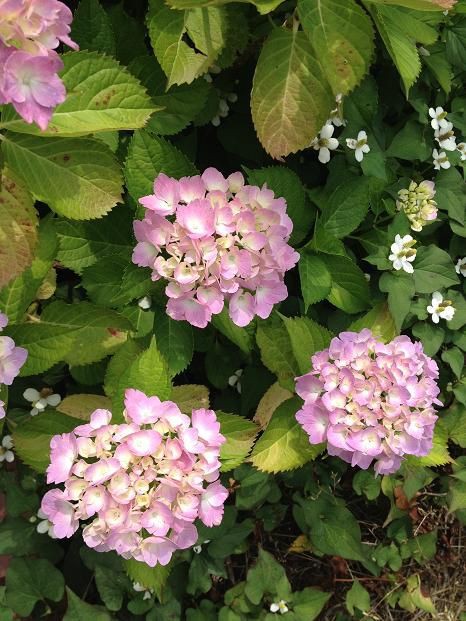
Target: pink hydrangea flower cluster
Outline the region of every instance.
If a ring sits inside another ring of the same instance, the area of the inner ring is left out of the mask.
[[[0,0],[0,104],[11,103],[20,116],[28,123],[36,123],[43,131],[47,128],[54,108],[66,98],[65,88],[57,73],[64,65],[55,50],[61,41],[74,49],[79,48],[69,37],[72,14],[69,8],[59,0]]]
[[[168,281],[165,291],[168,297],[167,314],[175,320],[185,320],[197,327],[205,328],[213,315],[222,311],[226,300],[229,304],[229,315],[235,324],[242,327],[250,323],[255,315],[265,319],[270,315],[273,306],[287,297],[287,289],[283,281],[285,272],[297,263],[299,256],[287,243],[293,227],[292,222],[286,212],[285,198],[276,198],[269,188],[246,185],[242,174],[238,172],[232,174],[226,179],[217,169],[209,168],[200,176],[187,177],[177,180],[160,173],[154,183],[154,194],[141,198],[140,203],[147,209],[144,220],[134,222],[134,231],[138,243],[134,250],[133,261],[137,265],[152,268],[152,280],[164,279]]]
[[[111,412],[100,408],[92,414],[89,423],[76,427],[73,432],[54,436],[51,441],[51,461],[47,471],[47,483],[64,484],[64,489],[53,488],[43,496],[41,510],[52,524],[53,535],[58,538],[70,537],[84,521],[83,537],[86,544],[98,551],[115,551],[125,558],[134,558],[151,566],[168,564],[175,550],[188,548],[196,543],[198,532],[193,522],[198,518],[209,527],[220,524],[223,514],[223,506],[229,492],[219,482],[219,448],[224,440],[214,411],[202,409],[194,410],[191,417],[183,414],[175,403],[148,396],[138,390],[128,389],[125,395],[125,424],[111,424]]]
[[[374,459],[377,474],[389,474],[398,470],[405,454],[424,456],[431,450],[434,427],[437,418],[433,406],[443,404],[436,398],[440,390],[437,385],[438,369],[436,362],[424,354],[421,342],[413,342],[406,336],[399,336],[387,344],[378,341],[367,328],[358,333],[343,332],[331,341],[329,348],[312,356],[312,371],[296,379],[296,391],[304,400],[304,405],[296,414],[297,419],[307,433],[311,444],[326,442],[328,453],[366,470]]]
[[[7,336],[0,336],[0,383],[8,386],[12,384],[14,379],[19,373],[20,369],[25,362],[28,354],[26,349],[16,346],[14,340]],[[0,333],[8,324],[8,317],[4,314],[0,312]],[[5,417],[4,401],[0,400],[0,419]]]

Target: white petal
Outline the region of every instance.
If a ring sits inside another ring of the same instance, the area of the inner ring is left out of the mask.
[[[432,293],[432,302],[433,306],[434,304],[438,306],[443,300],[443,296],[440,292],[436,291]]]
[[[39,414],[39,410],[35,407],[31,409],[30,415],[33,416],[37,416],[35,415]]]
[[[367,135],[365,131],[363,130],[361,130],[358,134],[357,141],[367,140]]]
[[[335,138],[329,138],[328,141],[328,147],[331,151],[332,150],[336,149],[339,145],[339,141]]]
[[[361,162],[363,160],[364,154],[363,156],[363,151],[359,148],[357,148],[355,152],[355,159],[359,162]]]
[[[351,138],[347,138],[346,140],[346,144],[348,148],[353,149],[355,149],[357,144],[357,142],[355,139]]]
[[[13,441],[12,436],[8,435],[5,435],[2,441],[2,445],[4,448],[9,449],[13,448],[14,444]]]
[[[403,263],[403,270],[407,273],[413,273],[414,271],[413,265],[410,263],[407,262]]]
[[[322,127],[320,134],[321,138],[329,138],[333,135],[334,131],[334,127],[330,124],[327,124]]]
[[[53,394],[47,397],[47,403],[52,406],[55,407],[61,402],[61,396],[58,394]]]
[[[40,521],[36,528],[37,532],[41,534],[49,533],[48,532],[49,528],[49,524],[48,520]]]
[[[23,392],[23,396],[27,401],[34,402],[40,399],[40,394],[36,389],[32,388],[28,388]]]
[[[319,151],[318,159],[321,163],[325,164],[329,162],[330,158],[330,152],[328,148],[326,147],[321,147]]]
[[[14,461],[14,453],[10,451],[7,451],[5,454],[5,458],[8,463],[10,463]]]
[[[437,313],[433,313],[432,316],[432,321],[437,324],[439,323],[439,315]]]

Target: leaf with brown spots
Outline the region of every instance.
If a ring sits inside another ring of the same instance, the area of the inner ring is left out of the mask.
[[[0,288],[4,286],[19,275],[31,264],[37,240],[37,230],[38,220],[31,195],[11,172],[5,171],[2,176],[0,190]]]

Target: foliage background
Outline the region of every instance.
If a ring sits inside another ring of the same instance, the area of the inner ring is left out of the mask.
[[[461,0],[451,9],[439,0],[319,0],[257,0],[253,4],[194,0],[111,2],[84,0],[70,4],[75,12],[72,35],[82,50],[63,54],[68,100],[59,106],[46,133],[26,124],[5,105],[0,121],[3,170],[0,207],[0,308],[11,318],[7,333],[30,352],[28,360],[8,396],[9,411],[4,430],[13,435],[17,461],[0,472],[6,515],[0,526],[0,553],[10,557],[1,598],[0,618],[88,619],[226,621],[273,619],[269,604],[284,599],[294,620],[329,619],[461,619],[461,524],[466,520],[466,462],[461,453],[466,444],[466,382],[464,367],[466,310],[464,277],[455,273],[454,262],[466,254],[464,166],[456,152],[449,170],[433,170],[431,153],[435,145],[427,111],[430,106],[443,105],[459,136],[465,136],[466,4]],[[123,390],[129,385],[177,402],[186,410],[208,403],[219,412],[227,444],[222,455],[224,478],[231,491],[223,524],[213,529],[200,529],[199,549],[182,553],[168,571],[125,563],[114,554],[99,554],[83,547],[79,537],[60,543],[37,533],[35,517],[43,491],[50,436],[72,429],[96,407],[108,404],[121,417]],[[240,330],[222,313],[206,331],[166,317],[162,289],[131,262],[133,219],[140,217],[138,198],[151,192],[153,179],[161,171],[177,177],[200,171],[213,165],[226,174],[241,169],[252,184],[266,184],[285,198],[295,227],[291,241],[301,254],[300,266],[286,277],[290,295],[269,319]],[[427,458],[409,458],[398,474],[382,478],[350,468],[310,444],[294,418],[300,400],[293,396],[294,376],[309,371],[310,355],[326,346],[332,334],[368,326],[388,341],[401,331],[419,339],[440,364],[443,403],[433,451]],[[435,179],[438,220],[419,234],[414,276],[393,271],[387,257],[395,234],[409,233],[409,222],[394,208],[397,190],[421,179]],[[343,94],[340,143],[364,129],[371,149],[360,165],[343,145],[324,167],[309,146],[334,107],[336,94]],[[23,390],[49,387],[65,397],[58,407],[31,419]],[[425,310],[435,290],[447,291],[457,310],[452,322],[433,325]],[[133,580],[153,589],[149,599],[132,589]],[[241,395],[228,379],[241,368]],[[151,296],[150,310],[137,305],[143,296]]]

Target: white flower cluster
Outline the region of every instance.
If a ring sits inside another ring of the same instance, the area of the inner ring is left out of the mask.
[[[451,301],[449,300],[445,300],[440,292],[435,291],[432,295],[431,305],[427,306],[427,311],[431,316],[433,323],[438,324],[441,317],[447,321],[451,321],[456,311]]]
[[[447,112],[440,106],[435,108],[429,108],[429,115],[431,118],[431,126],[434,130],[434,136],[439,146],[440,150],[434,149],[432,153],[434,168],[437,170],[450,168],[451,164],[445,151],[453,152],[457,150],[460,154],[462,161],[466,160],[466,143],[462,142],[456,145],[456,138],[453,129],[453,124],[447,120]]]
[[[30,413],[32,417],[45,410],[47,406],[55,407],[58,406],[61,401],[61,396],[58,394],[52,394],[52,390],[45,388],[39,391],[33,388],[29,388],[24,391],[23,395],[24,399],[30,402],[33,406]]]

